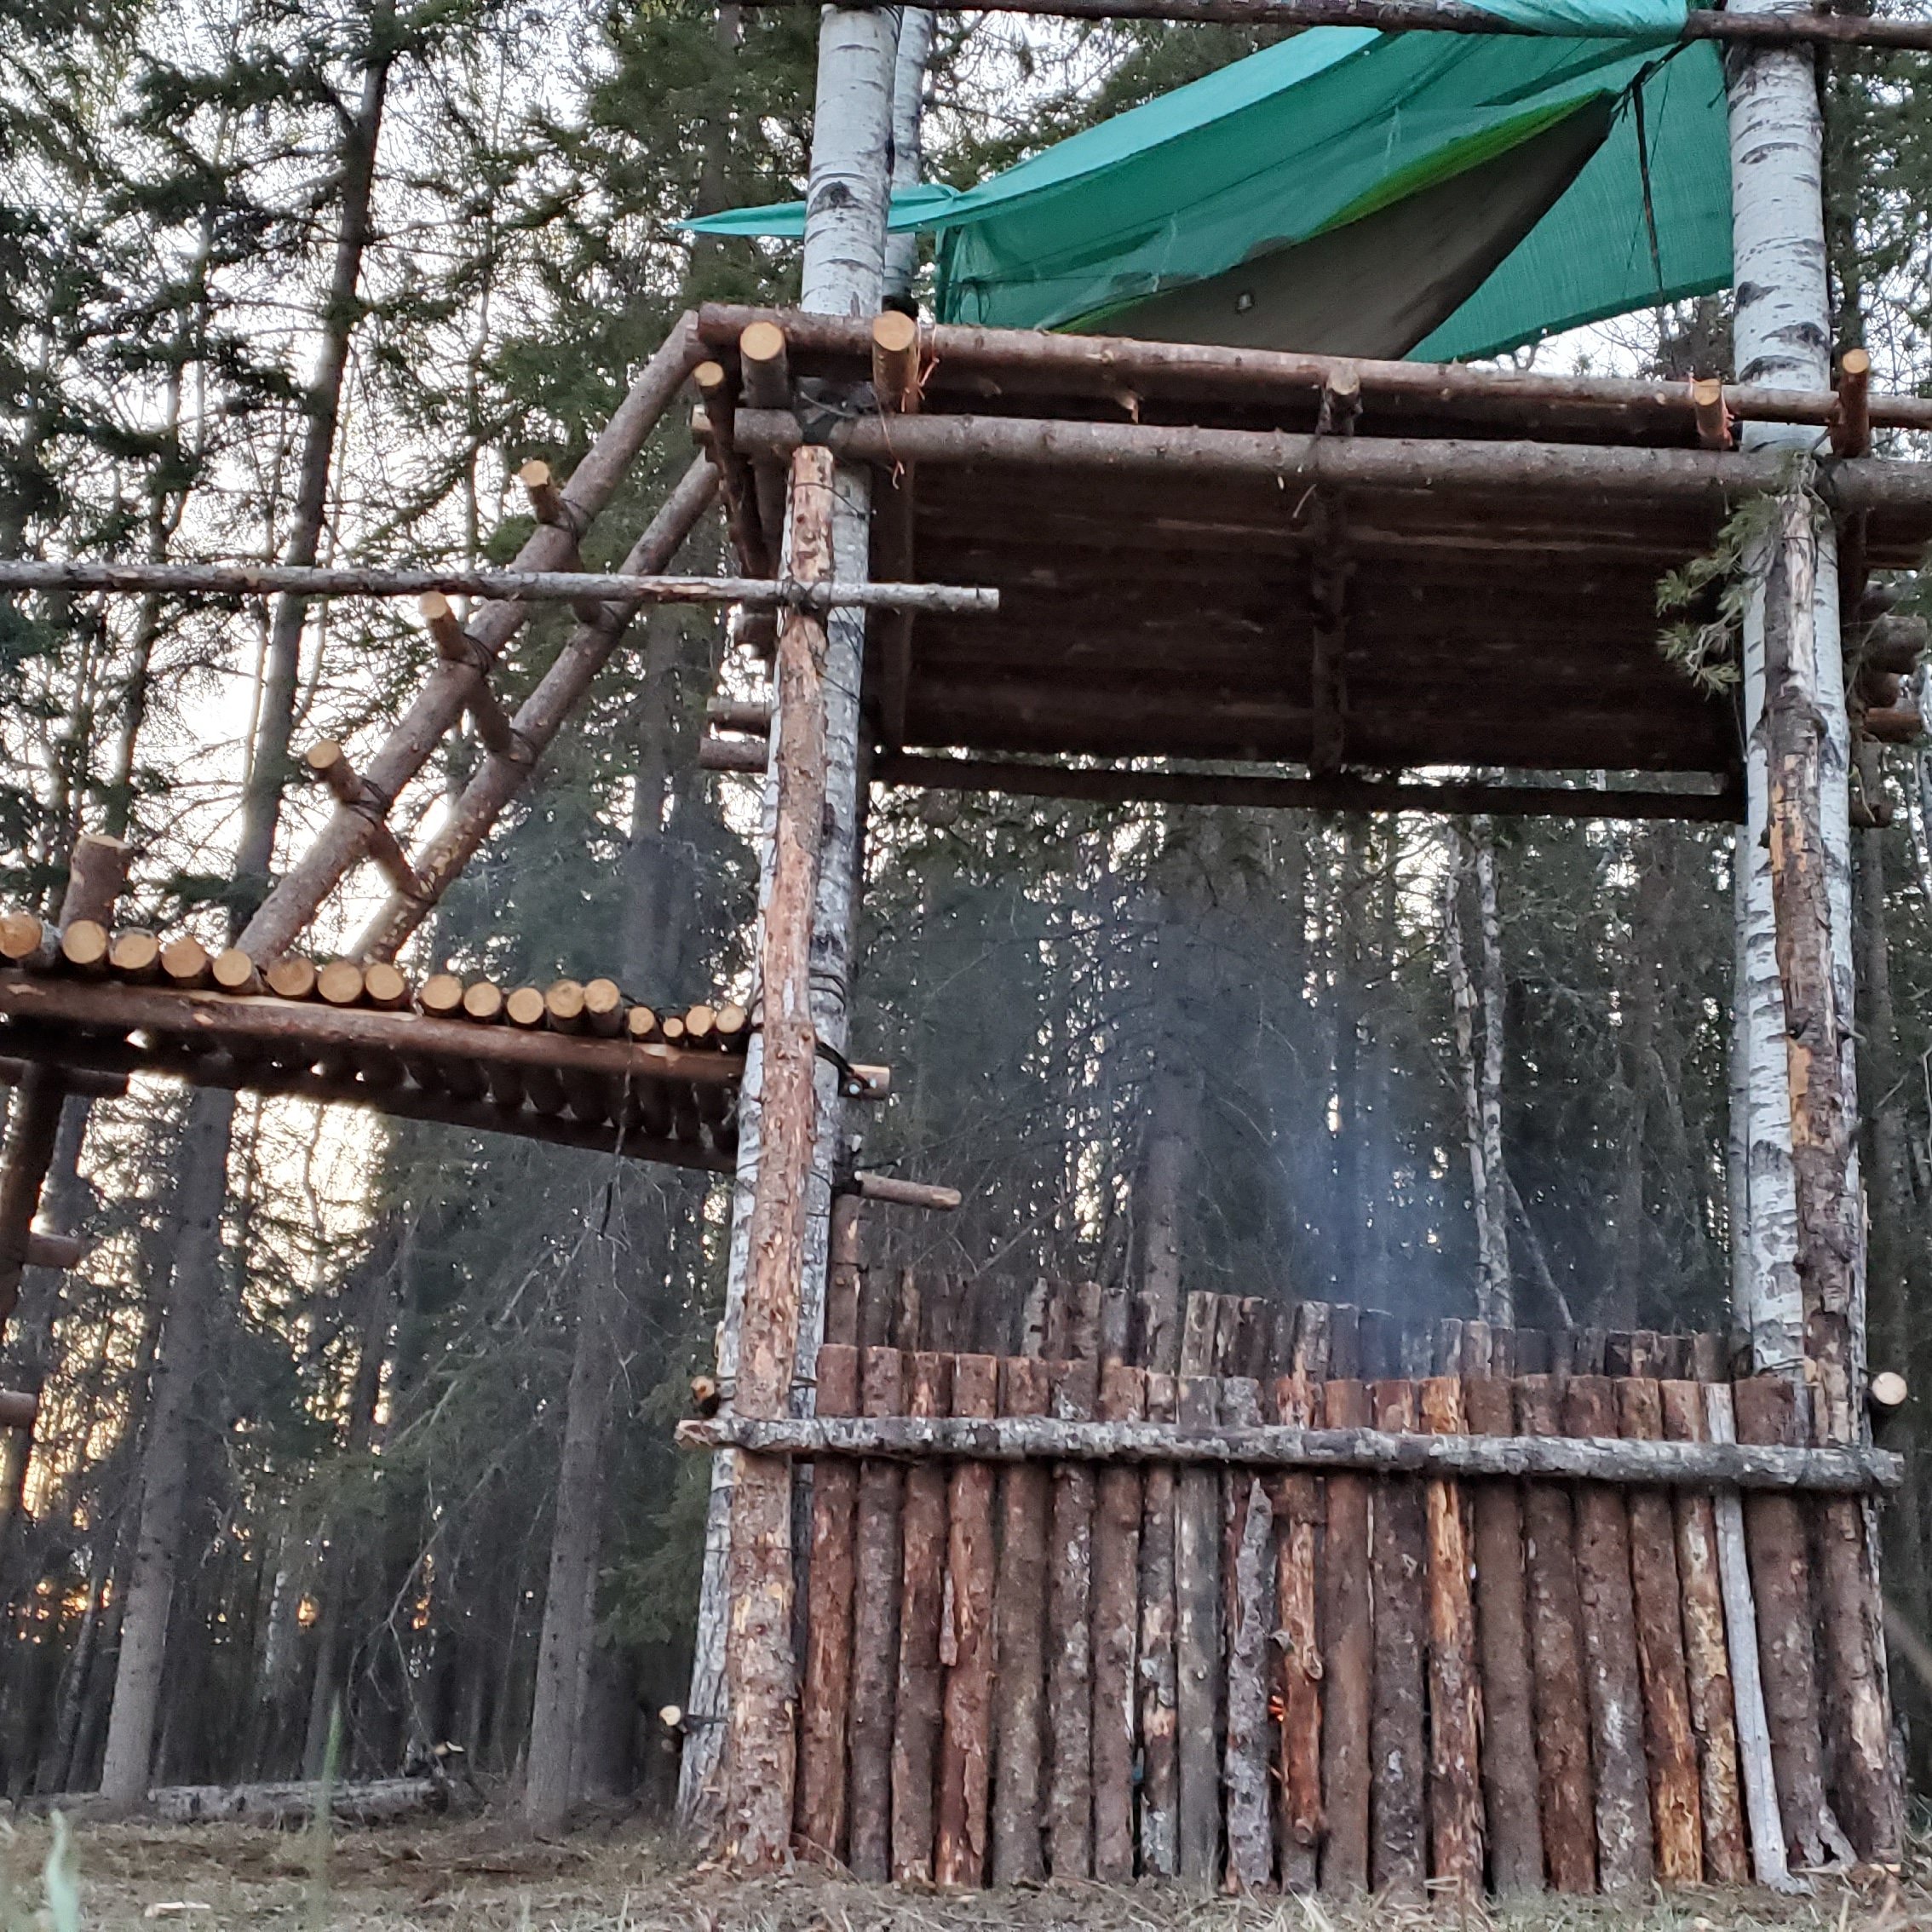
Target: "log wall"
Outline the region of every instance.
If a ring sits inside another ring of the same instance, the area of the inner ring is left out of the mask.
[[[1860,1812],[1833,1787],[1816,1687],[1832,1681],[1832,1634],[1791,1614],[1828,1503],[1810,1494],[1738,1498],[1586,1482],[1161,1467],[922,1461],[855,1464],[816,1492],[796,1849],[866,1875],[962,1889],[1056,1878],[1167,1877],[1235,1892],[1627,1892],[1813,1861],[1821,1837],[1856,1837]],[[1603,1338],[1620,1373],[1484,1373],[1518,1359],[1491,1333],[1432,1332],[1426,1374],[1377,1373],[1404,1345],[1400,1330],[1319,1303],[1292,1311],[1196,1297],[1177,1377],[1095,1357],[1107,1298],[1090,1288],[992,1297],[896,1274],[856,1297],[856,1335],[827,1343],[818,1371],[831,1408],[1365,1426],[1450,1434],[1706,1437],[1805,1435],[1785,1383],[1699,1382],[1688,1371],[1715,1358],[1688,1337]],[[1754,1846],[1751,1816],[1782,1818],[1789,1844]],[[1780,1803],[1752,1811],[1739,1793],[1770,1785]],[[975,1347],[1007,1329],[1031,1354]],[[1725,1555],[1725,1525],[1742,1524],[1743,1550]]]

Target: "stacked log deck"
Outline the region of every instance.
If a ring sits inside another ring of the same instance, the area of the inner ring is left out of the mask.
[[[737,1095],[750,1026],[745,1009],[727,1001],[662,1012],[625,997],[609,979],[511,987],[440,972],[414,985],[394,965],[287,957],[261,964],[236,951],[212,952],[191,936],[95,929],[89,921],[58,932],[26,914],[0,914],[0,1054],[102,1074],[156,1073],[199,1084],[368,1107],[390,1114],[711,1170],[728,1171],[735,1158]]]
[[[1866,1856],[1820,1736],[1837,1634],[1811,1615],[1810,1548],[1838,1492],[1896,1479],[1895,1458],[1814,1451],[1785,1383],[1728,1380],[1715,1337],[1636,1331],[1559,1337],[1458,1320],[1406,1324],[1342,1304],[1192,1295],[1177,1377],[1126,1360],[1106,1293],[1090,1282],[1026,1283],[860,1267],[817,1360],[822,1413],[902,1432],[842,1450],[819,1435],[808,1572],[796,1840],[799,1854],[875,1877],[959,1889],[1061,1878],[1165,1877],[1239,1892],[1368,1892],[1462,1899],[1548,1890],[1628,1895],[1814,1864],[1823,1835]],[[1678,1459],[1736,1441],[1785,1460],[1691,1466]],[[693,1446],[730,1439],[727,1423],[687,1425]],[[997,1450],[962,1429],[1027,1432]],[[1286,1451],[1277,1423],[1314,1448]]]
[[[867,706],[886,751],[878,775],[915,784],[949,781],[909,750],[957,754],[988,770],[1009,755],[1169,759],[1308,767],[1312,774],[1467,765],[1513,772],[1650,773],[1647,788],[1681,793],[1681,816],[1734,816],[1743,751],[1733,698],[1702,692],[1659,650],[1658,580],[1714,545],[1753,459],[1702,446],[1692,385],[1574,380],[1176,345],[943,327],[923,332],[915,394],[885,399],[899,410],[837,431],[892,480],[898,514],[875,520],[875,573],[984,583],[1001,594],[998,619],[875,617],[868,641]],[[728,377],[749,325],[783,329],[792,381],[874,379],[867,322],[716,306],[699,313],[699,335]],[[1932,534],[1932,492],[1900,476],[1865,520],[1864,568],[1912,567]],[[819,424],[739,405],[738,452],[755,466]],[[1308,438],[1371,467],[1363,481],[1321,471]]]

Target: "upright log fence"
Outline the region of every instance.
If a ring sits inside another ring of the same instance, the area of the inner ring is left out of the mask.
[[[1200,1295],[1189,1298],[1178,1377],[1123,1360],[1109,1295],[1090,1284],[1004,1283],[871,1269],[840,1300],[817,1366],[820,1425],[816,1446],[794,1847],[865,1877],[966,1889],[1053,1879],[1169,1878],[1234,1891],[1428,1895],[1604,1891],[1727,1881],[1885,1850],[1857,1783],[1822,1749],[1824,1701],[1862,1634],[1815,1618],[1814,1560],[1833,1503],[1814,1481],[1832,1462],[1731,1462],[1745,1489],[1710,1481],[1709,1445],[1737,1440],[1790,1452],[1827,1440],[1783,1380],[1728,1380],[1716,1337],[1640,1333],[1553,1337],[1465,1322],[1403,1325],[1373,1310]],[[1274,1456],[1269,1428],[1440,1438],[1450,1461]],[[926,1437],[875,1430],[875,1455],[848,1454],[825,1433],[850,1415],[930,1420]],[[946,1454],[964,1421],[1011,1431],[996,1452]],[[1038,1434],[1055,1421],[1094,1427],[1090,1452],[1055,1461],[1073,1434]],[[1533,1440],[1486,1458],[1461,1446],[1498,1437]],[[1144,1431],[1130,1452],[1109,1450],[1114,1428]],[[1887,1481],[1885,1459],[1866,1451],[1857,1468]]]

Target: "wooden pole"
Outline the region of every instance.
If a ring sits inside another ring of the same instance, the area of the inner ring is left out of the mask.
[[[1678,1571],[1672,1498],[1659,1492],[1637,1490],[1629,1497],[1631,1567],[1643,1699],[1645,1745],[1658,1878],[1665,1883],[1696,1883],[1703,1877],[1701,1800],[1683,1637],[1688,1596]],[[1646,1377],[1626,1377],[1615,1386],[1620,1423],[1626,1436],[1653,1439],[1664,1435],[1660,1385]]]
[[[853,1682],[848,1736],[849,1775],[848,1865],[855,1878],[883,1883],[890,1864],[890,1779],[899,1642],[903,1473],[894,1463],[874,1459],[860,1464],[856,1528]],[[905,1406],[905,1357],[897,1348],[873,1344],[862,1351],[861,1403],[867,1417],[898,1416]]]
[[[1323,1501],[1316,1478],[1303,1475],[1279,1477],[1273,1498],[1280,1532],[1277,1555],[1275,1645],[1280,1702],[1278,1835],[1283,1891],[1305,1895],[1314,1890],[1324,1826],[1321,1787],[1323,1659],[1319,1624],[1317,1552]],[[1327,1355],[1325,1331],[1307,1319],[1311,1304],[1305,1304],[1292,1354],[1293,1369],[1274,1383],[1275,1420],[1286,1426],[1306,1427],[1314,1424]]]
[[[1093,1537],[1093,1746],[1094,1877],[1106,1883],[1129,1883],[1135,1874],[1134,1788],[1138,1723],[1139,1581],[1143,1499],[1142,1474],[1136,1467],[1105,1467],[1097,1477]],[[1141,1419],[1147,1406],[1144,1372],[1115,1360],[1103,1367],[1096,1414],[1103,1421]]]
[[[937,1461],[918,1464],[906,1474],[903,1510],[898,1681],[894,1705],[891,1785],[892,1877],[896,1883],[931,1884],[936,1824],[936,1785],[942,1702],[941,1626],[946,1579],[947,1470]],[[911,1354],[909,1413],[916,1417],[945,1415],[950,1406],[952,1358],[937,1352],[920,1351]]]
[[[1631,1580],[1629,1516],[1623,1495],[1606,1483],[1580,1485],[1575,1499],[1576,1545],[1595,1777],[1598,1872],[1602,1890],[1613,1896],[1647,1892],[1656,1870],[1643,1743],[1643,1716]],[[1569,1382],[1564,1394],[1563,1424],[1573,1435],[1607,1435],[1617,1423],[1613,1388],[1602,1376],[1578,1376]]]
[[[1525,1488],[1523,1510],[1541,1791],[1542,1832],[1550,1882],[1556,1890],[1573,1894],[1595,1893],[1597,1871],[1595,1801],[1574,1519],[1569,1492],[1554,1482],[1531,1482]],[[1524,1437],[1549,1440],[1561,1434],[1561,1386],[1553,1377],[1540,1374],[1521,1377],[1515,1387],[1518,1423]]]
[[[1371,1486],[1366,1475],[1345,1473],[1330,1477],[1325,1485],[1326,1534],[1323,1554],[1321,1612],[1323,1638],[1322,1790],[1326,1835],[1321,1849],[1320,1877],[1323,1890],[1343,1895],[1364,1892],[1370,1884],[1371,1757],[1369,1745],[1375,1662],[1374,1603],[1371,1589]],[[1328,1429],[1368,1427],[1373,1414],[1368,1389],[1351,1376],[1328,1379],[1323,1388],[1323,1417]],[[1331,1361],[1343,1354],[1343,1366],[1355,1366],[1334,1343],[1337,1332],[1346,1340],[1352,1323],[1337,1320],[1331,1330]]]
[[[835,1864],[844,1858],[847,1811],[847,1722],[850,1705],[854,1596],[854,1561],[859,1467],[848,1463],[819,1472],[814,1486],[808,1591],[808,1642],[801,1709],[801,1739],[796,1831],[800,1849],[807,1856]],[[859,1407],[859,1351],[852,1345],[822,1346],[817,1360],[818,1413],[853,1415]]]
[[[1268,1888],[1274,1875],[1274,1809],[1269,1785],[1269,1718],[1274,1566],[1272,1499],[1257,1471],[1236,1469],[1227,1475],[1225,1566],[1226,1734],[1224,1752],[1228,1889],[1251,1893]],[[1223,1381],[1223,1413],[1230,1423],[1260,1423],[1259,1389],[1251,1377],[1233,1375]]]
[[[1725,1483],[1751,1490],[1855,1494],[1897,1489],[1903,1478],[1900,1457],[1877,1447],[1808,1448],[1794,1445],[1631,1441],[1599,1438],[1440,1436],[1358,1427],[1306,1429],[1182,1422],[1076,1423],[1059,1418],[1009,1417],[991,1423],[964,1420],[796,1418],[770,1421],[722,1416],[679,1424],[676,1440],[688,1449],[736,1447],[762,1453],[826,1456],[965,1457],[998,1462],[1170,1463],[1187,1469],[1223,1467],[1359,1471],[1389,1476],[1506,1477],[1678,1487]]]
[[[992,1878],[998,1887],[1044,1878],[1042,1811],[1048,1547],[1050,1525],[1050,1477],[1043,1463],[1015,1463],[1001,1475],[1002,1536],[996,1603],[998,1669],[995,1688],[995,1780],[992,1808]],[[1000,1412],[1006,1417],[1044,1417],[1049,1406],[1047,1365],[1035,1355],[1021,1355],[1003,1361]]]
[[[965,757],[889,754],[879,757],[871,772],[875,782],[916,789],[1117,802],[1222,805],[1247,809],[1315,809],[1369,813],[1487,814],[1493,815],[1732,822],[1740,814],[1742,799],[1733,791],[1449,782],[1406,783],[1340,774],[1302,778],[1242,773],[1143,770]],[[1149,1151],[1150,1165],[1168,1144],[1157,1139]]]
[[[1176,1642],[1176,1471],[1171,1464],[1154,1463],[1146,1472],[1141,1524],[1139,1629],[1142,1770],[1140,1814],[1140,1868],[1148,1877],[1171,1878],[1178,1874],[1177,1670]],[[1151,1422],[1171,1423],[1177,1414],[1177,1391],[1172,1373],[1151,1369],[1146,1379],[1146,1415]]]
[[[1699,503],[1778,491],[1787,481],[1787,466],[1777,455],[1524,441],[1491,443],[1458,438],[1328,437],[1296,432],[1108,423],[1060,418],[928,414],[886,421],[877,415],[838,421],[824,432],[841,460],[855,463],[987,463],[1077,473],[1086,469],[1182,478],[1269,477],[1285,487],[1513,491],[1659,503]],[[1924,464],[1866,457],[1837,466],[1828,486],[1836,508],[1923,513],[1932,509],[1932,478]],[[783,457],[803,445],[803,431],[791,413],[739,411],[735,428],[739,440],[752,451]]]
[[[1049,1646],[1048,1694],[1049,1780],[1045,1814],[1049,1872],[1055,1878],[1083,1878],[1090,1875],[1092,1855],[1092,1670],[1091,1642],[1092,1525],[1095,1479],[1090,1463],[1069,1462],[1053,1469],[1048,1613]],[[1097,1397],[1097,1364],[1090,1359],[1051,1365],[1051,1397],[1054,1416],[1061,1421],[1079,1422],[1093,1417]]]
[[[1690,1721],[1696,1738],[1705,1871],[1716,1883],[1743,1883],[1751,1876],[1747,1854],[1739,1774],[1736,1708],[1728,1653],[1715,1504],[1711,1495],[1685,1491],[1672,1499]],[[1662,1383],[1659,1394],[1663,1429],[1672,1440],[1703,1440],[1706,1436],[1702,1389],[1694,1381],[1670,1380]]]
[[[1539,1890],[1544,1884],[1544,1866],[1538,1798],[1538,1735],[1526,1580],[1521,1498],[1510,1485],[1483,1484],[1473,1494],[1476,1609],[1482,1689],[1481,1761],[1492,1889],[1504,1897]],[[1468,1425],[1475,1432],[1507,1436],[1515,1433],[1510,1384],[1502,1377],[1478,1377],[1467,1380],[1463,1389]]]
[[[994,1601],[994,1469],[986,1464],[956,1464],[949,1479],[946,1576],[949,1625],[942,1638],[942,1660],[946,1665],[934,1869],[935,1882],[945,1888],[977,1888],[985,1883],[989,1846],[988,1808],[995,1664]],[[952,1412],[961,1417],[993,1417],[998,1406],[998,1360],[992,1355],[964,1354],[955,1361]]]
[[[1617,440],[1640,430],[1646,439],[1696,440],[1697,391],[1693,384],[1393,360],[946,324],[922,331],[926,394],[969,397],[994,377],[1002,389],[1117,398],[1124,387],[1143,398],[1214,399],[1249,403],[1299,402],[1313,414],[1325,392],[1353,377],[1371,414],[1383,404],[1446,406],[1525,434],[1580,428]],[[873,325],[861,315],[814,314],[732,304],[710,304],[699,311],[699,331],[706,342],[727,349],[753,320],[771,319],[782,324],[793,356],[811,360],[814,374],[832,367],[857,379],[873,374]],[[1797,379],[1787,388],[1748,382],[1720,384],[1720,400],[1740,421],[1827,428],[1840,401],[1819,364],[1793,362],[1775,369]],[[1932,429],[1932,399],[1895,394],[1870,399],[1873,427]]]
[[[1349,26],[1389,33],[1416,32],[1488,35],[1542,32],[1547,30],[1454,0],[996,0],[993,10],[1038,16],[1095,20],[1142,19],[1299,30],[1319,26]],[[1691,13],[1681,28],[1682,37],[1775,46],[1868,46],[1932,52],[1932,24],[1912,19],[1788,14],[1776,15]],[[799,5],[804,0],[746,0],[757,6]],[[916,7],[937,8],[940,0],[910,0]]]
[[[1372,1570],[1375,1605],[1373,1698],[1369,1733],[1371,1764],[1371,1877],[1377,1891],[1421,1896],[1428,1874],[1424,1728],[1426,1610],[1423,1584],[1427,1530],[1423,1486],[1408,1478],[1380,1481],[1374,1496]],[[1384,1432],[1413,1431],[1417,1421],[1414,1385],[1406,1380],[1384,1379],[1371,1385],[1371,1407],[1376,1427]]]
[[[1484,1704],[1476,1652],[1476,1633],[1461,1486],[1445,1478],[1426,1485],[1427,1590],[1430,1727],[1429,1825],[1432,1878],[1452,1897],[1475,1904],[1483,1892],[1485,1828],[1480,1740],[1484,1724]],[[1464,1433],[1468,1427],[1461,1378],[1446,1375],[1422,1382],[1419,1417],[1424,1430],[1440,1435]]]
[[[1187,1466],[1178,1475],[1175,1515],[1177,1813],[1177,1870],[1179,1877],[1199,1885],[1215,1885],[1221,1872],[1220,1661],[1221,1658],[1221,1534],[1219,1479],[1211,1470]],[[1213,1426],[1218,1413],[1219,1394],[1216,1378],[1203,1373],[1182,1373],[1178,1390],[1177,1415],[1182,1428]],[[1207,1300],[1198,1295],[1190,1301],[1188,1331],[1183,1343],[1183,1363],[1211,1360],[1211,1350],[1198,1345],[1194,1310]]]
[[[734,1410],[750,1419],[775,1419],[786,1414],[798,1346],[808,1181],[812,1170],[817,1109],[817,1036],[811,1008],[812,929],[825,793],[825,625],[801,612],[779,626],[777,666],[776,828],[759,948],[763,1044],[760,1165],[750,1222],[750,1254],[736,1367]],[[744,1458],[733,1493],[729,1561],[731,1619],[727,1642],[727,1855],[746,1871],[775,1870],[788,1854],[795,1791],[791,1467],[779,1458]],[[832,562],[832,463],[825,452],[810,450],[795,458],[791,495],[791,569],[803,582],[829,578]]]

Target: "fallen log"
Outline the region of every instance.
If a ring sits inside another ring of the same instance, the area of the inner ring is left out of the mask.
[[[304,1825],[313,1816],[322,1786],[319,1780],[277,1783],[181,1785],[151,1789],[141,1811],[167,1823],[239,1822],[282,1830]],[[336,1783],[330,1788],[331,1816],[336,1824],[375,1826],[447,1808],[451,1790],[446,1780],[423,1776]],[[107,1816],[110,1807],[97,1793],[80,1793],[29,1800],[32,1809],[58,1810],[76,1820]]]

